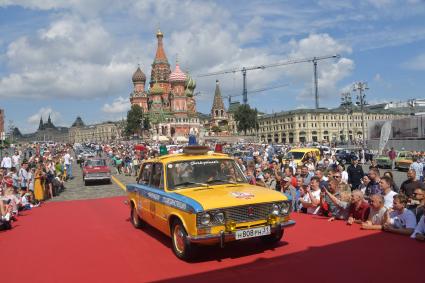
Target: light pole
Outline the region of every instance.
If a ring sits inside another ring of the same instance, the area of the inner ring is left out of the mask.
[[[363,158],[364,160],[364,151],[366,143],[365,134],[365,122],[364,111],[364,107],[366,104],[366,100],[365,98],[366,96],[364,92],[369,89],[366,82],[355,82],[353,86],[353,90],[354,92],[358,92],[356,96],[357,100],[356,104],[360,106],[361,110],[362,134],[362,140]]]
[[[350,92],[346,92],[341,94],[341,106],[345,109],[346,115],[346,123],[347,131],[346,135],[347,139],[347,146],[349,143],[349,114],[353,113],[352,112],[352,99],[351,94]]]

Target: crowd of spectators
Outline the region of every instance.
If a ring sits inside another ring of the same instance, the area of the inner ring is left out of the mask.
[[[237,163],[243,164],[242,168],[251,183],[282,192],[291,201],[294,212],[320,215],[329,218],[329,221],[338,220],[343,220],[349,225],[359,225],[363,229],[372,229],[407,235],[420,240],[425,240],[425,220],[424,216],[425,198],[425,185],[422,178],[418,178],[418,168],[422,169],[424,160],[416,159],[420,166],[414,163],[408,171],[406,180],[398,187],[395,182],[391,171],[382,172],[373,161],[369,166],[362,166],[357,158],[353,158],[352,163],[347,166],[338,162],[333,154],[328,154],[317,160],[313,155],[299,164],[295,164],[290,160],[286,160],[277,155],[270,155],[266,146],[252,146],[253,160],[244,160],[236,156]],[[419,175],[423,176],[422,170]],[[364,171],[365,167],[369,169]]]
[[[339,220],[344,221],[349,225],[359,225],[363,229],[383,230],[389,232],[408,235],[418,240],[425,241],[425,219],[424,215],[425,199],[425,185],[423,181],[424,160],[417,158],[407,173],[407,179],[398,187],[395,183],[392,170],[382,172],[373,160],[366,166],[354,157],[349,165],[339,163],[334,153],[324,154],[319,158],[311,153],[299,163],[292,159],[283,158],[284,154],[276,154],[270,145],[249,144],[243,146],[243,150],[250,153],[245,156],[233,156],[250,184],[278,191],[285,195],[291,203],[293,212],[319,215],[329,218],[329,221]],[[64,145],[39,146],[16,151],[12,157],[6,155],[1,162],[0,182],[1,198],[0,206],[2,223],[8,223],[19,215],[19,210],[26,210],[38,205],[47,198],[52,198],[64,188],[63,183],[72,177],[72,147]],[[88,144],[99,156],[107,155],[116,173],[136,177],[143,159],[161,154],[158,145],[137,145],[130,143],[118,143],[114,144]],[[182,148],[178,146],[168,146],[168,153],[181,152]],[[283,153],[289,149],[284,147]]]
[[[51,145],[47,144],[33,144],[14,148],[12,152],[8,151],[5,152],[1,161],[0,176],[0,230],[8,229],[12,227],[12,223],[18,220],[21,211],[30,210],[41,205],[44,200],[55,198],[64,188],[64,182],[72,178],[72,166],[71,147],[66,145],[58,144]]]
[[[298,165],[294,160],[282,158],[283,154],[276,154],[268,145],[248,144],[243,147],[243,151],[250,153],[245,156],[234,157],[241,170],[245,175],[250,184],[256,185],[279,191],[286,196],[291,203],[294,212],[320,215],[329,218],[329,221],[338,220],[346,221],[347,225],[359,225],[363,229],[372,229],[408,235],[419,240],[425,240],[424,208],[425,204],[425,185],[422,178],[417,177],[419,165],[413,164],[407,174],[407,178],[399,188],[396,184],[391,170],[382,172],[373,160],[366,167],[359,163],[359,159],[354,157],[348,166],[338,162],[334,153],[324,154],[319,160],[312,153]],[[148,158],[159,154],[158,146],[148,146],[138,151],[132,144],[127,145],[103,146],[104,151],[108,154],[118,174],[136,175],[139,167],[144,158]],[[168,153],[181,152],[181,147],[168,146]],[[416,159],[417,163],[423,164],[424,160]],[[284,152],[291,148],[287,147]]]

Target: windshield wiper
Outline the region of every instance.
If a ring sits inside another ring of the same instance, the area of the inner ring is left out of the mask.
[[[214,179],[206,181],[207,185],[208,184],[219,182],[223,182],[226,183],[237,184],[235,183],[237,182],[228,180],[220,179]]]
[[[189,181],[185,181],[187,182],[184,182],[174,185],[174,187],[184,186],[191,185],[197,185],[205,187],[208,187],[208,184],[202,183],[193,182]]]

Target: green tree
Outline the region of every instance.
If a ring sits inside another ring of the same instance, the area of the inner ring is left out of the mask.
[[[222,132],[221,131],[220,127],[216,126],[217,125],[214,125],[211,130],[216,133],[218,132]]]
[[[253,129],[257,131],[258,131],[259,127],[258,121],[257,117],[258,113],[257,109],[253,109],[247,104],[243,104],[239,106],[235,112],[235,116],[234,116],[237,123],[237,128],[238,132],[243,131],[245,135],[248,130]]]
[[[144,113],[142,108],[138,105],[134,104],[135,105],[132,105],[130,110],[127,113],[127,121],[126,125],[125,130],[126,135],[128,136],[132,135],[136,133],[140,133],[141,131],[142,122],[144,117]]]
[[[149,116],[148,118],[147,114],[143,121],[143,130],[149,130],[151,128],[150,123]]]

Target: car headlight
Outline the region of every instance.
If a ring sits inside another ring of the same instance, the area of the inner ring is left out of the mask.
[[[273,204],[272,208],[272,212],[270,212],[274,215],[278,216],[280,213],[280,209],[279,205],[275,204]]]
[[[202,225],[206,225],[210,224],[211,220],[211,217],[209,213],[204,213],[206,214],[202,214],[200,218],[201,221],[200,221]]]
[[[214,217],[217,222],[221,224],[224,224],[225,220],[224,214],[223,212],[219,212],[215,214]]]
[[[281,204],[281,214],[285,215],[289,213],[290,207],[289,203],[285,202]]]

